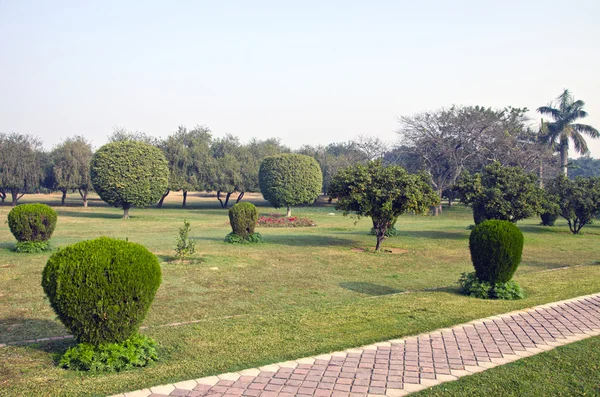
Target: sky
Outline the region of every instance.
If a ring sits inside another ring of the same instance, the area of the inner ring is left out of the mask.
[[[600,23],[600,0],[413,1],[232,1],[62,1],[0,0],[0,131],[38,135],[47,149],[74,135],[85,135],[97,149],[116,126],[164,138],[180,126],[208,125],[215,136],[234,135],[242,139],[279,137],[289,147],[347,141],[360,135],[377,137],[391,144],[397,140],[398,117],[455,105],[528,107],[533,124],[540,121],[535,109],[548,103],[566,88],[585,102],[589,117],[581,121],[600,129]],[[588,139],[592,156],[600,159],[600,139]]]

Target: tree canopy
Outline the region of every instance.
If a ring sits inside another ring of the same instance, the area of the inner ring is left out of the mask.
[[[87,206],[87,197],[88,193],[91,188],[90,171],[90,164],[93,153],[91,145],[83,136],[76,136],[65,140],[51,151],[50,155],[52,172],[53,188],[62,192],[61,204],[65,205],[65,198],[68,191],[78,190],[82,198],[84,206]]]
[[[7,193],[11,194],[13,206],[17,205],[18,200],[26,193],[32,193],[39,188],[44,175],[41,163],[42,159],[41,143],[37,138],[30,135],[13,133],[11,134],[0,134],[0,188],[3,201]]]
[[[409,174],[404,168],[395,165],[383,166],[381,159],[363,164],[352,165],[340,171],[331,182],[329,195],[331,199],[337,199],[336,209],[344,211],[344,215],[353,213],[360,217],[364,216],[371,217],[377,240],[375,249],[380,250],[381,243],[385,238],[386,232],[396,221],[399,216],[407,212],[414,212],[420,214],[426,214],[430,206],[437,205],[439,198],[431,187],[430,177],[425,174]]]

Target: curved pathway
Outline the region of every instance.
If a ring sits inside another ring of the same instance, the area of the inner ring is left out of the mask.
[[[440,383],[449,381],[545,351],[555,347],[600,334],[600,294],[594,294],[483,319],[457,326],[411,337],[379,343],[358,348],[250,369],[242,371],[155,387],[117,395],[123,397],[209,396],[213,397],[240,396],[272,397],[313,396],[334,397],[375,396],[402,396]]]

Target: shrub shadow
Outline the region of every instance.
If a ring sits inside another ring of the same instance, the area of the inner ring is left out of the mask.
[[[378,296],[389,295],[403,292],[404,291],[393,288],[364,282],[343,282],[338,284],[340,287],[356,292],[372,296]]]
[[[59,322],[46,319],[30,319],[10,317],[0,319],[0,343],[4,343],[21,342],[25,340],[37,339],[60,335],[67,335],[68,333]]]
[[[268,244],[274,244],[292,246],[317,246],[321,247],[328,246],[346,246],[350,247],[355,242],[352,240],[320,235],[283,235],[275,234],[271,235],[263,234],[263,230],[258,228],[255,230],[262,234],[264,242]]]
[[[399,237],[418,237],[436,239],[466,240],[469,238],[469,233],[462,231],[453,232],[443,231],[421,231],[417,230],[405,231],[398,229],[396,236]]]
[[[122,219],[122,214],[117,214],[101,212],[96,212],[80,211],[82,212],[74,211],[66,211],[58,210],[59,216],[78,217],[85,218],[92,218],[99,219],[103,218],[118,219]],[[135,215],[131,216],[135,218]]]

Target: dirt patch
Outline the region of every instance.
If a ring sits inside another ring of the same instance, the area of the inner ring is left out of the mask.
[[[387,247],[386,248],[382,248],[380,252],[382,253],[393,254],[403,254],[408,252],[408,250],[399,248],[395,248]],[[375,252],[373,248],[352,248],[351,251],[354,252]]]

